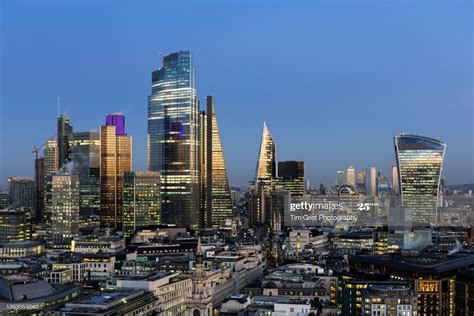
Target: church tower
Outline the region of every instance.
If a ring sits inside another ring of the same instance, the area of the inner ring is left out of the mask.
[[[212,302],[212,295],[209,287],[207,286],[209,282],[206,282],[206,274],[204,270],[203,255],[202,246],[200,237],[198,237],[198,243],[196,253],[196,259],[195,270],[193,274],[193,287],[192,292],[188,298],[186,304],[186,316],[211,316],[213,315],[212,311],[213,307]]]

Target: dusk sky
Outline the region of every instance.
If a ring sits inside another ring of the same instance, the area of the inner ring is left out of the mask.
[[[411,132],[442,139],[448,144],[443,173],[449,184],[474,183],[473,72],[473,1],[218,1],[15,1],[1,0],[0,5],[1,100],[0,104],[0,186],[4,187],[8,176],[33,176],[33,145],[41,145],[56,133],[56,97],[61,96],[63,110],[70,118],[75,131],[97,130],[104,122],[106,113],[121,112],[125,114],[128,134],[133,136],[134,170],[146,170],[147,97],[151,92],[151,72],[160,67],[160,55],[180,50],[192,50],[195,65],[198,94],[203,108],[205,95],[213,95],[230,183],[244,186],[254,175],[263,124],[266,120],[277,144],[277,160],[305,160],[306,177],[316,186],[320,183],[333,184],[337,170],[346,170],[350,164],[359,169],[374,166],[388,174],[394,162],[393,137],[398,132]]]

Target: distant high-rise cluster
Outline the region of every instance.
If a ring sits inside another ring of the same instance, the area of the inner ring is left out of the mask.
[[[126,120],[124,114],[108,114],[99,131],[75,131],[68,115],[58,113],[56,134],[40,146],[33,148],[35,173],[34,179],[14,177],[9,178],[9,189],[6,198],[2,198],[2,208],[32,210],[29,221],[46,225],[45,235],[56,248],[66,247],[73,238],[78,235],[79,221],[97,221],[101,227],[123,231],[126,236],[131,236],[138,229],[157,226],[163,223],[181,226],[208,228],[217,228],[232,223],[233,209],[224,157],[213,97],[206,97],[206,111],[200,111],[195,84],[195,73],[191,51],[180,51],[164,56],[162,68],[152,73],[152,92],[148,100],[148,172],[133,171],[132,137],[126,133]]]
[[[267,123],[255,137],[259,144],[256,169],[247,188],[230,187],[218,122],[219,104],[212,95],[205,98],[205,107],[200,106],[191,51],[181,51],[163,56],[161,68],[152,72],[152,92],[148,98],[147,135],[148,171],[133,170],[133,145],[124,114],[108,114],[98,130],[76,131],[67,115],[58,112],[56,134],[39,147],[33,146],[35,178],[8,177],[8,191],[0,191],[0,313],[68,315],[177,315],[181,316],[242,315],[474,315],[472,300],[474,296],[474,238],[471,185],[448,187],[441,175],[446,143],[424,136],[401,134],[394,137],[396,163],[388,170],[367,164],[364,168],[351,163],[334,169],[329,183],[311,186],[305,175],[305,162],[301,160],[277,161],[276,142]]]
[[[75,131],[68,115],[58,113],[56,134],[39,147],[33,147],[35,174],[34,179],[14,177],[9,178],[8,196],[1,201],[10,209],[23,209],[32,210],[27,218],[30,222],[46,225],[45,234],[55,248],[65,248],[78,234],[79,222],[96,222],[102,228],[120,231],[127,237],[132,237],[136,231],[165,224],[201,229],[233,227],[233,236],[238,234],[235,225],[240,221],[247,221],[250,227],[269,224],[274,229],[282,229],[286,224],[284,218],[290,203],[306,203],[334,198],[352,206],[338,210],[342,213],[354,211],[358,215],[366,215],[375,225],[387,218],[391,206],[409,208],[413,215],[413,227],[437,224],[441,168],[446,146],[443,142],[427,137],[401,134],[395,137],[396,164],[386,173],[375,167],[357,169],[352,165],[338,169],[334,183],[319,186],[319,190],[312,188],[305,176],[305,162],[295,160],[277,161],[276,144],[267,122],[263,123],[255,173],[247,191],[235,192],[232,199],[216,112],[215,97],[205,97],[205,108],[201,108],[196,87],[196,74],[191,51],[179,51],[163,56],[161,68],[151,73],[151,91],[147,104],[147,171],[133,171],[132,137],[126,133],[126,117],[122,114],[108,114],[98,131]]]

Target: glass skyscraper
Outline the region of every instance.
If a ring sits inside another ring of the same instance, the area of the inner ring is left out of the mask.
[[[212,97],[208,95],[207,100],[207,122],[206,126],[207,146],[205,146],[207,150],[206,157],[207,158],[206,165],[207,190],[206,197],[207,202],[206,209],[206,217],[205,219],[207,227],[213,227],[217,228],[223,225],[225,221],[233,218],[233,214],[232,203],[222,146]]]
[[[72,140],[73,128],[70,124],[70,120],[68,116],[61,114],[57,119],[57,131],[58,153],[58,167],[60,168],[70,160],[70,141]]]
[[[125,129],[121,129],[117,130],[115,125],[107,125],[101,126],[100,139],[100,153],[101,157],[100,162],[100,219],[102,227],[110,227],[122,229],[122,212],[123,206],[122,202],[123,192],[123,180],[124,172],[132,170],[132,137],[125,134]],[[107,124],[112,124],[123,121],[121,120],[106,119]],[[123,116],[117,114],[113,116]]]
[[[397,159],[398,179],[400,187],[401,199],[403,206],[407,206],[413,208],[413,224],[417,226],[437,225],[437,204],[440,179],[446,144],[439,140],[422,136],[400,134],[394,138],[396,158]]]
[[[288,192],[293,196],[302,196],[304,193],[304,161],[284,161],[282,162],[278,162],[278,177],[275,184],[283,185],[284,189]]]
[[[152,73],[152,93],[148,99],[148,170],[160,172],[162,181],[162,222],[180,225],[195,225],[199,222],[195,212],[199,209],[200,188],[199,125],[199,119],[200,115],[195,86],[195,72],[190,51],[180,51],[164,56],[162,67]]]
[[[70,142],[71,154],[71,160],[74,164],[74,171],[80,176],[80,215],[84,218],[93,215],[99,215],[100,203],[100,176],[99,172],[100,150],[100,134],[97,132],[77,132],[73,134],[73,138]]]
[[[48,140],[43,150],[44,160],[44,169],[45,176],[48,176],[58,171],[59,167],[59,165],[58,144],[56,140]]]
[[[52,209],[50,227],[49,233],[51,237],[50,241],[53,248],[69,248],[71,240],[75,237],[79,235],[79,202],[80,198],[79,191],[79,176],[61,173],[52,177]]]
[[[11,202],[11,206],[17,208],[23,207],[26,208],[33,209],[35,204],[35,190],[34,181],[32,178],[24,177],[8,177],[8,186]]]
[[[125,236],[129,236],[138,229],[150,226],[155,226],[160,224],[161,203],[160,192],[160,174],[157,172],[124,172],[124,179],[123,202],[123,229]]]
[[[260,148],[256,171],[256,183],[261,182],[271,181],[276,175],[276,155],[275,153],[276,149],[275,143],[273,139],[267,124],[264,121],[263,131],[262,135]]]
[[[43,149],[44,161],[44,179],[42,188],[43,192],[43,214],[41,219],[38,219],[44,222],[49,222],[52,210],[52,176],[58,171],[59,167],[59,153],[58,144],[57,140],[51,140],[47,141]]]
[[[35,174],[34,182],[35,190],[35,207],[34,220],[40,222],[42,221],[44,212],[44,188],[45,172],[45,168],[44,163],[45,159],[44,157],[38,158],[40,157],[35,157],[35,162],[34,166]]]

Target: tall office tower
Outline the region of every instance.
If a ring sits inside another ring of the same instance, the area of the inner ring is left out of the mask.
[[[305,191],[308,192],[311,190],[310,180],[308,178],[305,182]]]
[[[34,208],[35,200],[35,188],[33,179],[25,177],[8,177],[8,185],[11,202],[12,207],[16,208],[20,208],[22,207],[32,209]]]
[[[346,183],[346,178],[344,172],[345,171],[337,171],[336,176],[335,184],[336,186],[340,186]]]
[[[368,196],[373,197],[375,197],[377,193],[377,171],[375,167],[370,167],[368,170],[368,184],[367,188],[368,192]]]
[[[101,225],[105,227],[112,227],[118,229],[122,229],[122,211],[123,205],[122,201],[123,191],[123,176],[125,171],[132,171],[132,137],[125,134],[125,128],[121,128],[117,129],[115,125],[107,125],[101,126],[100,137],[100,153],[101,157],[100,162],[100,217]],[[106,124],[113,124],[121,119],[109,119],[110,116],[124,116],[120,114],[107,115]]]
[[[27,241],[31,239],[31,225],[28,212],[26,209],[12,209],[8,210],[0,210],[0,243],[16,242],[20,242]]]
[[[49,222],[50,217],[52,209],[52,193],[51,189],[52,185],[52,175],[56,173],[59,169],[59,164],[58,145],[57,140],[48,140],[43,148],[44,166],[44,172],[45,176],[44,180],[43,189],[44,200],[43,207],[43,216],[40,220],[44,222]]]
[[[394,165],[393,164],[391,173],[392,175],[392,188],[393,192],[397,194],[400,192],[399,189],[399,182],[398,169],[396,165]]]
[[[58,144],[56,140],[48,140],[43,149],[44,162],[45,174],[47,176],[52,174],[58,171],[59,169],[59,165]]]
[[[70,161],[70,147],[69,143],[72,139],[73,133],[73,128],[70,124],[70,120],[68,116],[61,114],[57,119],[57,132],[58,154],[58,164],[59,170],[62,166]]]
[[[366,170],[364,169],[360,170],[359,171],[357,174],[356,187],[360,194],[365,194],[367,193],[366,182]]]
[[[180,225],[188,225],[195,226],[198,222],[198,218],[194,213],[199,210],[200,186],[200,170],[199,121],[200,115],[195,86],[195,71],[192,61],[192,55],[190,51],[181,51],[164,56],[162,68],[152,73],[152,93],[148,99],[148,170],[160,172],[162,183],[162,222]]]
[[[44,161],[45,161],[44,157],[38,158],[40,157],[35,157],[35,163],[34,167],[35,175],[35,210],[34,219],[37,221],[42,221],[44,213],[44,196],[45,174],[45,168]]]
[[[285,161],[283,162],[278,162],[278,176],[277,183],[282,185],[285,191],[289,192],[293,196],[302,196],[304,193],[304,161]]]
[[[137,230],[149,226],[160,225],[161,204],[160,189],[160,174],[157,172],[124,172],[123,207],[123,231],[126,236],[132,235]]]
[[[70,157],[73,164],[74,173],[79,175],[80,181],[80,214],[81,218],[85,218],[91,215],[99,215],[100,205],[100,173],[99,169],[100,157],[100,134],[97,132],[77,132],[73,134],[73,138],[70,142],[71,153]]]
[[[199,169],[200,181],[199,190],[200,194],[199,211],[199,216],[198,223],[200,228],[210,227],[211,223],[210,218],[207,213],[207,116],[205,111],[201,111],[199,118],[199,141],[200,145],[199,150],[200,164]]]
[[[259,182],[271,182],[272,178],[275,178],[276,174],[276,153],[275,155],[276,148],[275,143],[266,122],[264,122],[260,148],[258,161],[257,163],[256,176],[255,181],[258,185]]]
[[[218,228],[225,224],[226,220],[232,220],[233,216],[232,202],[231,198],[222,146],[212,96],[206,98],[207,105],[206,144],[206,184],[206,226]]]
[[[50,221],[51,247],[56,248],[69,248],[71,240],[75,237],[79,235],[79,202],[80,198],[79,187],[79,176],[66,173],[59,173],[53,176],[52,183],[52,211]]]
[[[355,188],[356,186],[356,173],[354,168],[352,167],[354,166],[349,166],[349,167],[346,172],[346,182],[351,185]]]
[[[249,227],[254,227],[256,223],[261,222],[267,222],[270,220],[270,216],[266,211],[267,207],[267,203],[270,193],[270,186],[266,185],[262,185],[250,184],[248,191],[247,206],[249,222]]]
[[[413,211],[413,218],[414,226],[437,225],[437,209],[438,193],[440,182],[440,178],[446,145],[445,143],[439,140],[427,137],[414,135],[400,134],[394,137],[395,149],[399,179],[402,205],[412,207]]]

